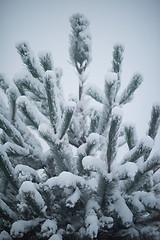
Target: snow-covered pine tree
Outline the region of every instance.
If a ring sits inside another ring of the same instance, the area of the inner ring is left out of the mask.
[[[113,51],[112,70],[105,75],[104,91],[86,83],[86,70],[91,61],[91,37],[89,31],[89,22],[83,14],[74,14],[70,19],[72,31],[70,37],[70,46],[69,50],[71,62],[77,71],[79,82],[79,94],[76,99],[69,99],[68,103],[64,99],[61,83],[62,71],[54,66],[51,53],[41,53],[37,59],[27,43],[23,42],[18,43],[16,47],[26,67],[26,71],[16,75],[11,83],[2,73],[0,77],[0,85],[2,90],[0,97],[0,225],[0,240],[29,239],[59,240],[64,239],[144,239],[160,239],[160,234],[160,198],[160,152],[154,152],[154,144],[160,123],[160,105],[154,104],[151,114],[151,118],[146,135],[141,140],[137,139],[135,126],[131,124],[122,124],[122,111],[123,105],[131,101],[134,93],[142,81],[141,75],[135,74],[120,95],[119,90],[121,83],[121,72],[124,48],[120,45],[115,45]],[[128,151],[123,158],[119,159],[118,151],[125,143],[128,147]]]

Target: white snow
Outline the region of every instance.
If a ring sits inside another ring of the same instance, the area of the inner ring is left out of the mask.
[[[80,199],[81,193],[78,187],[76,187],[76,188],[72,195],[67,198],[66,202],[66,206],[71,207],[69,208],[73,208],[79,199]]]
[[[116,82],[118,78],[116,73],[112,72],[107,72],[109,73],[106,73],[105,77],[105,81],[106,81],[111,84],[115,82],[115,80]]]
[[[0,208],[3,213],[4,211],[5,216],[6,214],[12,219],[16,219],[16,213],[13,212],[5,202],[1,199],[0,200]]]
[[[128,162],[122,165],[119,165],[118,168],[113,171],[113,173],[114,177],[118,177],[119,179],[123,179],[127,177],[128,177],[132,180],[134,180],[134,178],[136,174],[138,171],[137,165],[136,164],[131,162]]]
[[[112,110],[112,117],[115,117],[122,118],[123,114],[123,112],[122,108],[121,108],[117,106],[115,106]]]
[[[59,186],[61,188],[67,187],[65,188],[71,187],[76,188],[78,184],[79,185],[83,187],[84,187],[86,183],[85,179],[79,176],[75,175],[70,172],[67,172],[63,171],[63,172],[58,175],[60,176],[54,177],[53,177],[47,180],[45,184],[49,186],[50,189],[51,187],[51,189],[55,186]]]
[[[41,211],[44,212],[45,210],[45,203],[41,195],[37,190],[34,184],[35,183],[33,183],[29,181],[24,181],[26,182],[23,182],[19,190],[19,193],[22,198],[24,197],[22,196],[26,193],[29,193],[32,197],[38,206]]]
[[[149,207],[153,209],[155,209],[160,210],[160,203],[159,199],[155,196],[153,192],[147,192],[141,191],[137,191],[135,194],[136,197],[141,201],[144,206]]]
[[[87,84],[87,85],[84,90],[86,94],[92,97],[98,101],[98,102],[103,103],[105,98],[104,94],[102,90],[96,86],[92,84]]]
[[[98,219],[96,215],[88,215],[85,220],[86,228],[87,226],[87,231],[86,231],[88,236],[93,239],[94,238],[96,238],[98,233],[99,228],[98,223],[99,223]]]
[[[29,45],[30,44],[26,41],[20,41],[16,43],[16,47],[18,50],[23,49],[24,54],[22,58],[23,58],[25,62],[29,59],[31,62],[33,66],[36,70],[41,78],[42,76],[43,78],[43,74],[44,75],[42,70],[36,57],[35,57],[33,52]]]
[[[144,145],[146,148],[151,149],[152,149],[153,145],[153,143],[154,143],[152,138],[149,136],[145,136],[142,138],[141,139],[139,143]]]
[[[157,133],[157,134],[155,138],[154,143],[152,150],[150,154],[150,157],[154,155],[154,153],[159,151],[160,149],[160,126]]]
[[[100,172],[102,175],[106,176],[107,170],[107,166],[105,162],[100,159],[90,156],[87,156],[83,158],[82,162],[84,169],[94,171]]]
[[[38,109],[26,96],[21,96],[19,97],[18,97],[17,101],[17,105],[20,109],[24,107],[28,110],[27,111],[31,117],[38,126],[43,123],[49,124],[49,121]]]
[[[36,218],[38,219],[28,220],[30,221],[19,220],[13,223],[11,229],[10,233],[12,237],[16,238],[20,238],[23,237],[24,234],[28,232],[35,227],[40,223],[41,219]]]
[[[153,178],[154,185],[155,184],[160,183],[160,169],[159,169],[154,173]]]
[[[4,230],[4,232],[3,230],[0,234],[0,240],[12,240],[11,235],[10,237],[9,233]]]
[[[19,165],[16,165],[15,169],[15,173],[21,181],[33,181],[31,180],[39,181],[39,177],[37,171],[32,168],[26,165],[21,164],[17,164]]]
[[[49,240],[62,240],[62,238],[61,234],[55,234],[48,239]]]
[[[52,220],[48,219],[42,224],[41,228],[41,232],[44,238],[45,237],[49,237],[54,234],[56,233],[57,229],[57,223],[53,218]]]
[[[109,229],[113,227],[114,221],[112,217],[110,217],[102,216],[101,218],[100,216],[99,223],[99,224],[102,228],[107,227]]]
[[[124,226],[128,227],[132,225],[133,221],[133,215],[131,211],[128,207],[124,199],[120,194],[119,191],[115,191],[112,197],[113,199],[113,204],[109,206],[109,207],[111,211],[115,211],[118,215],[118,216],[121,220],[124,225]]]

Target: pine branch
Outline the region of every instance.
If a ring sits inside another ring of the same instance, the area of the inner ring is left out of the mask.
[[[46,120],[45,118],[41,113],[36,106],[31,103],[26,96],[20,96],[17,100],[17,105],[18,109],[22,112],[31,125],[38,129],[39,125],[45,122],[48,122],[47,118]]]
[[[70,49],[69,47],[70,58],[72,63],[76,68],[79,74],[82,74],[91,61],[91,47],[90,45],[91,41],[91,37],[89,31],[89,22],[83,14],[76,13],[78,14],[73,14],[70,19],[71,29],[72,27],[72,33],[70,36]]]
[[[40,82],[36,80],[38,79],[33,78],[30,74],[26,74],[22,76],[20,75],[22,74],[18,75],[14,78],[14,82],[18,89],[21,94],[22,95],[26,95],[26,90],[27,90],[35,95],[38,99],[42,100],[46,99],[46,97],[44,93],[45,93],[43,84]]]
[[[57,125],[59,110],[58,112],[57,99],[57,90],[56,81],[56,77],[53,72],[51,72],[47,71],[45,77],[45,88],[47,95],[48,104],[49,112],[50,121],[54,130],[55,134],[57,131]]]
[[[2,74],[0,74],[0,85],[1,89],[3,89],[5,93],[6,91],[9,87],[9,82],[6,77]]]
[[[113,51],[113,57],[112,66],[112,70],[115,74],[116,72],[118,77],[117,81],[116,92],[117,93],[119,89],[121,84],[120,79],[121,70],[122,66],[123,57],[124,47],[121,45],[115,45]]]
[[[160,105],[158,104],[156,104],[152,107],[151,118],[149,125],[148,135],[152,138],[154,139],[158,131],[158,129],[160,125]]]
[[[147,136],[143,139],[133,148],[126,154],[122,161],[122,163],[129,162],[136,162],[137,159],[151,151],[153,144],[153,142],[151,138]]]
[[[14,142],[18,145],[20,145],[22,147],[24,146],[24,142],[22,137],[20,133],[15,127],[11,125],[9,121],[2,115],[0,113],[0,129],[1,127],[4,131],[10,138]]]
[[[113,73],[107,73],[105,77],[105,85],[104,87],[105,95],[108,101],[110,107],[111,106],[112,106],[114,100],[116,95],[117,82],[118,78],[117,80],[117,74]]]
[[[19,190],[19,193],[21,197],[33,211],[37,216],[45,216],[45,203],[41,195],[38,191],[33,183],[29,181],[24,181],[26,182],[23,182]]]
[[[119,128],[121,123],[122,117],[122,113],[118,107],[115,107],[112,112],[112,117],[111,121],[110,126],[108,137],[107,151],[106,158],[107,158],[106,160],[108,167],[108,173],[112,172],[111,171],[111,165],[115,159],[117,152],[117,142],[119,134]]]
[[[64,114],[60,128],[60,137],[58,138],[62,139],[69,127],[72,117],[74,110],[74,105],[70,103],[71,104],[67,106],[65,110]]]
[[[160,156],[159,152],[156,152],[153,156],[149,157],[145,162],[143,168],[143,172],[145,173],[151,170],[157,170],[157,166],[158,168],[160,165]]]
[[[43,217],[42,219],[40,218],[35,218],[37,219],[27,220],[29,221],[19,220],[17,221],[12,224],[11,230],[10,233],[11,231],[11,236],[16,239],[18,238],[18,239],[23,237],[23,235],[31,231],[32,229],[37,228],[37,227],[40,223],[44,221]]]
[[[19,187],[18,189],[19,186],[17,185],[19,185],[17,179],[16,180],[14,170],[7,155],[4,151],[2,146],[0,146],[0,167],[4,173],[7,179],[16,191],[18,191]]]
[[[8,142],[3,145],[3,146],[6,153],[10,158],[10,156],[12,157],[16,157],[21,156],[25,157],[29,155],[29,149],[27,149],[17,145],[14,143],[13,143]]]
[[[103,103],[104,101],[104,93],[99,89],[95,86],[91,85],[87,85],[87,87],[85,89],[85,94],[86,94],[92,97],[92,98],[100,103]]]
[[[14,126],[16,114],[16,101],[19,95],[18,89],[13,85],[14,86],[10,86],[7,90],[7,93],[9,101],[10,106],[11,118],[11,122]]]
[[[115,45],[113,51],[113,59],[112,64],[113,72],[118,73],[122,72],[121,71],[121,65],[123,60],[123,56],[124,48],[122,45]]]
[[[17,218],[16,213],[4,202],[1,198],[0,201],[0,216],[4,219],[11,221],[15,221]]]
[[[78,155],[77,161],[78,169],[79,173],[81,174],[83,171],[83,166],[82,162],[83,158],[87,156],[91,156],[95,154],[98,149],[100,148],[101,144],[100,135],[96,133],[91,133],[86,140],[86,143],[82,144],[78,149],[77,151]]]
[[[51,149],[53,158],[55,162],[56,169],[56,173],[57,175],[64,171],[71,171],[72,173],[73,169],[72,164],[74,164],[73,159],[73,158],[70,147],[69,146],[68,140],[65,138],[61,140],[60,141],[55,133],[54,135],[54,131],[51,131],[51,128],[45,124],[41,124],[39,127],[39,132],[44,139],[46,140],[49,145]]]
[[[111,113],[116,94],[117,80],[117,75],[114,73],[107,73],[105,77],[105,84],[104,88],[105,96],[103,103],[103,111],[100,119],[98,132],[101,134],[103,134],[107,128],[108,126],[109,121],[111,116]]]
[[[136,89],[139,87],[143,80],[141,75],[137,74],[135,74],[131,80],[127,87],[122,93],[120,97],[119,104],[125,104],[131,101],[131,100]]]
[[[0,144],[2,144],[2,145],[6,143],[8,141],[7,136],[3,130],[1,128],[0,131]]]
[[[39,60],[45,72],[48,70],[53,70],[53,66],[52,55],[50,52],[41,52],[37,55],[39,56]]]
[[[43,79],[42,81],[43,74],[37,63],[33,54],[27,42],[21,42],[16,45],[17,50],[20,55],[23,62],[26,66],[32,75],[33,77],[38,78],[42,83]]]
[[[134,125],[125,125],[124,129],[125,135],[125,136],[129,149],[130,150],[136,146],[137,140],[136,132],[135,127]]]

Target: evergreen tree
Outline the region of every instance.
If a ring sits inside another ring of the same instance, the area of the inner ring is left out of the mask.
[[[158,220],[160,216],[160,168],[160,153],[154,151],[153,147],[160,123],[160,105],[156,104],[153,107],[147,133],[141,140],[137,139],[135,126],[131,124],[122,124],[122,107],[132,100],[135,91],[142,82],[142,77],[139,73],[134,75],[126,88],[119,94],[124,47],[120,45],[115,45],[113,51],[112,70],[105,75],[104,91],[86,84],[86,72],[91,60],[91,37],[89,31],[89,21],[81,14],[74,14],[70,19],[72,31],[70,37],[70,45],[69,50],[71,61],[77,72],[79,80],[79,94],[77,99],[69,99],[68,103],[64,98],[61,83],[62,71],[54,66],[51,53],[40,53],[37,59],[26,41],[15,45],[26,67],[26,71],[16,75],[11,84],[2,73],[0,77],[0,85],[3,92],[0,96],[0,224],[0,239],[6,240],[17,239],[46,239],[50,240],[73,239],[140,239],[160,239],[160,228]],[[118,151],[124,144],[129,148],[123,159],[119,159]],[[44,141],[48,150],[44,151],[43,147]]]

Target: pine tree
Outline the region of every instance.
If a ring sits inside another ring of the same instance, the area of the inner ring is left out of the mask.
[[[71,61],[77,72],[79,80],[79,94],[77,98],[65,101],[61,84],[62,71],[54,66],[51,53],[47,52],[35,56],[27,42],[20,42],[15,45],[22,60],[26,67],[26,71],[16,75],[11,84],[3,74],[0,75],[0,85],[3,92],[0,96],[0,215],[0,239],[6,240],[17,239],[46,239],[50,240],[73,239],[148,239],[159,239],[160,226],[158,220],[160,216],[160,168],[160,153],[152,151],[160,123],[160,105],[156,104],[153,107],[147,133],[141,140],[137,139],[136,130],[133,124],[122,124],[122,107],[133,99],[134,92],[142,82],[142,77],[139,73],[134,75],[126,88],[120,94],[121,76],[124,47],[120,45],[115,45],[113,51],[112,70],[105,75],[104,91],[86,83],[87,77],[86,71],[91,61],[91,36],[89,32],[89,22],[83,14],[73,14],[70,20],[72,31],[70,35],[70,45],[69,50]],[[118,151],[124,144],[129,148],[123,159],[118,159]],[[48,150],[44,151],[43,147],[44,141]]]

